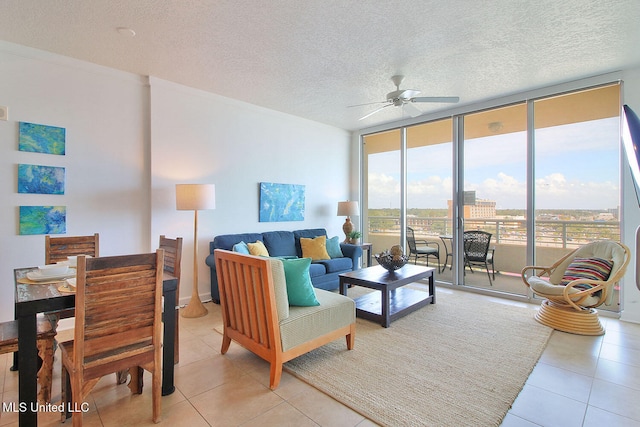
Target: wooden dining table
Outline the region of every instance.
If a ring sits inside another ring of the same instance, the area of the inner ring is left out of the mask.
[[[75,294],[71,292],[64,292],[59,290],[60,285],[65,282],[31,283],[27,280],[22,280],[29,271],[37,271],[37,267],[15,269],[15,317],[18,321],[18,352],[14,356],[14,366],[10,369],[19,371],[19,426],[37,426],[38,403],[37,398],[37,382],[38,360],[36,344],[36,317],[38,313],[69,309],[73,309],[75,305]],[[175,389],[174,382],[174,360],[176,293],[178,279],[164,270],[163,275],[163,294],[164,298],[163,315],[162,390],[162,395],[172,394]]]

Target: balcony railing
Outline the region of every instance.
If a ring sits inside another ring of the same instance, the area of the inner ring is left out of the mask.
[[[620,241],[620,221],[572,221],[550,220],[537,220],[535,238],[537,246],[565,248],[573,249],[591,241],[605,239]],[[483,230],[493,234],[492,240],[497,244],[507,244],[526,245],[526,221],[521,219],[483,219],[475,218],[465,220],[465,230]],[[410,217],[406,220],[409,226],[413,228],[417,235],[436,238],[441,235],[452,235],[452,221],[448,218]],[[386,217],[369,217],[368,229],[370,234],[389,233],[400,233],[400,218]]]

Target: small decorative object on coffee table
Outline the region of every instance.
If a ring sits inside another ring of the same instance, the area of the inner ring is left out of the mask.
[[[394,245],[390,250],[386,250],[380,253],[375,255],[375,257],[378,263],[390,272],[393,272],[403,267],[408,261],[408,257],[403,254],[402,246],[398,245]]]

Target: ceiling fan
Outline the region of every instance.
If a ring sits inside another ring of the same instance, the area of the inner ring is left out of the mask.
[[[391,106],[402,106],[412,117],[416,117],[422,114],[422,111],[417,108],[413,103],[420,103],[424,102],[437,103],[456,103],[459,101],[459,97],[416,97],[421,91],[410,89],[400,89],[400,85],[405,77],[401,75],[395,75],[390,78],[396,87],[395,91],[389,92],[386,96],[386,101],[354,105],[350,107],[383,103],[386,104],[360,118],[359,120],[363,120],[384,109]]]

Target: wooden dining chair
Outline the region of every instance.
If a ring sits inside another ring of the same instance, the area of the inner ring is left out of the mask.
[[[38,355],[42,362],[40,369],[38,370],[37,377],[39,385],[38,398],[39,403],[43,404],[51,402],[51,391],[53,370],[54,350],[54,339],[56,332],[47,317],[41,315],[37,317],[36,325],[37,329],[36,342]],[[0,354],[14,352],[18,351],[18,320],[13,320],[0,323]]]
[[[159,241],[159,248],[165,250],[164,259],[164,270],[177,278],[176,300],[174,305],[179,306],[179,296],[181,269],[181,258],[183,237],[178,237],[174,239],[168,238],[164,235],[161,235]],[[179,314],[177,310],[175,310],[175,334],[174,357],[174,362],[176,365],[179,361]]]
[[[99,257],[99,232],[91,236],[74,236],[52,237],[48,235],[45,236],[45,264],[53,264],[62,261],[66,261],[69,256],[88,255],[92,257]]]
[[[128,369],[132,370],[132,383],[129,387],[135,392],[142,393],[140,369],[144,369],[152,373],[152,394],[153,422],[159,422],[161,417],[161,376],[162,298],[164,250],[159,249],[154,253],[96,258],[78,257],[75,306],[76,310],[74,339],[60,344],[62,365],[62,399],[65,411],[62,415],[63,421],[70,416],[67,408],[80,408],[82,403],[102,376]],[[76,411],[72,413],[73,427],[82,426],[82,411]]]

